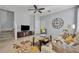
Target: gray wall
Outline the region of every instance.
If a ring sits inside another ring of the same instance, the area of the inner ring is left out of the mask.
[[[79,7],[77,7],[77,33],[79,33]]]
[[[1,10],[0,8],[0,30],[3,31],[12,30],[14,27],[14,13],[9,11]]]
[[[21,25],[29,25],[30,26],[30,30],[34,30],[34,16],[33,16],[29,14],[28,13],[26,9],[19,9],[21,10],[17,10],[15,13],[15,19],[17,27],[17,32],[21,31]]]
[[[71,9],[64,10],[60,12],[54,13],[46,16],[42,16],[41,19],[41,23],[44,24],[46,29],[47,29],[47,33],[50,34],[55,35],[53,36],[58,36],[63,30],[67,25],[71,25],[74,24],[75,16],[75,8],[69,8]],[[62,28],[58,29],[53,28],[52,25],[52,19],[53,21],[55,17],[56,18],[59,17],[63,19],[64,21],[64,26]]]
[[[21,31],[21,25],[30,25],[31,29],[30,27],[30,30],[34,30],[34,25],[35,27],[34,20],[34,16],[29,14],[28,10],[26,9],[28,8],[21,8],[12,6],[4,5],[5,6],[0,5],[0,9],[2,9],[12,11],[14,12],[14,26],[15,38],[16,41],[17,37],[17,32],[20,31]]]

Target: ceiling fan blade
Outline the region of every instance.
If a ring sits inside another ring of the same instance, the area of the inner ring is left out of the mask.
[[[30,10],[36,10],[34,9],[27,9]]]
[[[46,8],[40,8],[37,10],[44,10]]]
[[[38,6],[34,5],[34,8],[37,9],[37,7]]]
[[[41,13],[43,12],[39,11],[37,11]]]

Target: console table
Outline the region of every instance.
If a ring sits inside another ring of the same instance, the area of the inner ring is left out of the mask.
[[[17,32],[17,36],[18,38],[27,36],[35,34],[31,31],[20,31],[22,32]]]

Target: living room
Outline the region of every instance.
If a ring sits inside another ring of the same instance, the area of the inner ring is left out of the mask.
[[[65,53],[69,52],[73,53],[72,52],[76,53],[74,52],[79,52],[78,49],[79,48],[78,43],[79,45],[78,38],[76,43],[74,43],[72,42],[67,39],[69,39],[73,39],[78,37],[79,35],[78,31],[79,29],[78,24],[79,26],[78,14],[79,16],[79,6],[73,5],[0,5],[0,9],[2,12],[0,12],[1,13],[2,13],[0,17],[2,17],[1,19],[7,20],[8,21],[8,19],[10,19],[13,21],[7,23],[6,21],[5,23],[8,24],[14,24],[9,26],[13,28],[11,29],[6,27],[8,26],[5,26],[5,24],[2,25],[0,29],[0,33],[3,33],[3,31],[12,31],[15,33],[11,33],[13,34],[13,37],[6,40],[4,38],[4,40],[0,40],[2,42],[1,45],[2,45],[0,51],[1,52],[10,53],[8,52],[12,53],[13,52],[18,53],[16,52],[22,53],[20,52],[25,53],[25,52],[28,53],[34,52],[35,53],[41,52],[44,53],[54,53],[58,52],[62,53],[61,52]],[[8,11],[13,13],[12,15],[10,14],[12,16],[6,16],[9,14],[3,13],[5,12],[4,11]],[[61,36],[63,37],[64,35],[64,38],[68,40],[67,44],[65,43],[63,38],[61,38]],[[74,35],[75,36],[74,38],[70,37]],[[3,29],[1,28],[6,28],[5,27],[8,29]],[[5,14],[6,18],[2,16],[4,16]],[[68,35],[66,35],[62,34],[64,33]],[[2,37],[0,37],[0,39],[2,39]],[[12,35],[10,33],[9,35]],[[70,42],[72,43],[70,44],[69,44]],[[73,46],[76,45],[75,47]],[[9,37],[11,37],[9,36],[7,36]],[[32,52],[31,50],[32,48]],[[10,18],[11,17],[13,18]],[[59,45],[61,46],[58,46]]]

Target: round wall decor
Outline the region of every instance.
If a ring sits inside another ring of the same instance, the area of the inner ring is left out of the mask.
[[[64,24],[64,23],[63,19],[58,17],[59,18],[55,18],[52,22],[52,26],[57,29],[60,29]]]

